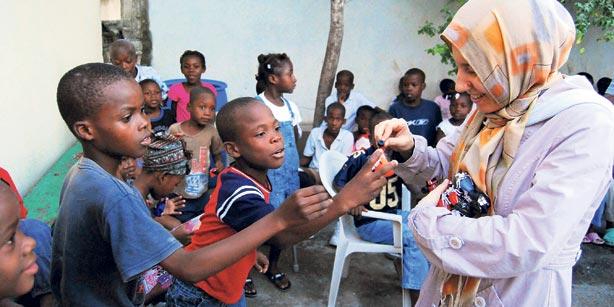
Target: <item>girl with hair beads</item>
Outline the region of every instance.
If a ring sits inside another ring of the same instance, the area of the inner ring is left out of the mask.
[[[187,106],[190,100],[190,91],[195,88],[200,87],[205,87],[210,89],[215,95],[217,98],[217,92],[215,88],[212,84],[202,81],[201,80],[201,76],[206,72],[206,63],[204,55],[200,52],[195,50],[187,50],[180,56],[180,66],[182,74],[185,76],[186,80],[185,82],[175,84],[170,87],[168,94],[169,99],[173,102],[173,109],[176,110],[176,121],[181,122],[190,119],[190,114],[187,108]]]
[[[272,54],[260,54],[257,59],[259,64],[258,69],[256,90],[259,95],[255,97],[270,108],[275,118],[279,123],[280,131],[283,137],[285,157],[283,165],[279,168],[269,170],[268,176],[272,186],[272,191],[270,195],[270,203],[277,208],[282,202],[299,188],[299,158],[297,146],[297,140],[301,133],[299,125],[302,119],[297,105],[283,97],[283,93],[292,93],[296,85],[296,79],[293,70],[293,65],[289,57],[284,53],[274,53]],[[281,252],[278,248],[271,246],[269,254],[270,266],[266,274],[279,290],[287,290],[291,285],[285,274],[280,272],[277,266],[277,261]],[[247,296],[256,294],[253,285],[248,282],[245,287],[252,292]]]

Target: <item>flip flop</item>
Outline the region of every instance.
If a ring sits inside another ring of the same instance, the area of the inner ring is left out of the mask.
[[[268,278],[279,290],[284,291],[288,290],[291,286],[291,282],[287,279],[287,275],[284,273],[278,273],[274,274],[269,271],[268,271],[264,273]],[[284,288],[283,284],[284,280],[287,281],[287,284]]]
[[[244,293],[246,297],[253,297],[257,296],[257,291],[253,282],[252,278],[248,277],[244,285]]]
[[[590,239],[590,243],[597,245],[603,245],[605,242],[598,234],[594,232],[590,232],[584,237]]]

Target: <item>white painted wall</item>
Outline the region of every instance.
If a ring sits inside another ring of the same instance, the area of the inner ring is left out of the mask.
[[[180,5],[173,1],[149,1],[150,28],[153,42],[153,65],[164,79],[182,78],[179,68],[179,56],[185,49],[196,49],[206,54],[208,70],[203,77],[228,82],[228,98],[255,95],[255,84],[254,75],[257,70],[257,54],[272,52],[287,52],[293,61],[298,82],[295,93],[289,97],[300,105],[303,117],[308,121],[312,120],[318,82],[329,29],[329,0],[274,0],[252,1],[246,0],[222,1],[186,0]],[[423,94],[424,98],[431,99],[439,94],[438,83],[442,78],[446,78],[450,67],[442,65],[437,57],[426,54],[425,49],[432,46],[438,38],[429,39],[416,33],[425,20],[437,18],[445,0],[428,1],[424,0],[389,0],[385,1],[349,0],[345,7],[345,32],[339,68],[352,70],[356,77],[356,89],[384,108],[397,93],[398,80],[407,69],[417,66],[427,73],[427,88]],[[566,72],[590,71],[597,78],[614,73],[614,65],[611,60],[612,44],[595,43],[590,37],[586,41],[586,54],[581,56],[575,50],[568,65],[562,70]]]
[[[0,130],[2,134],[2,144],[0,148],[0,164],[10,172],[22,194],[28,190],[75,140],[66,127],[59,114],[56,101],[56,90],[59,79],[67,71],[76,65],[88,62],[101,61],[102,57],[100,14],[99,1],[65,0],[48,1],[44,0],[31,1],[0,1],[0,91],[3,95],[0,101]]]
[[[227,81],[229,98],[255,95],[255,81],[254,76],[257,71],[257,54],[272,52],[286,52],[293,61],[298,84],[294,94],[288,97],[300,105],[303,117],[308,121],[312,120],[316,93],[329,30],[329,1],[324,0],[314,1],[301,0],[293,1],[276,0],[258,1],[184,1],[181,6],[171,1],[149,1],[150,28],[153,42],[153,65],[165,79],[182,77],[179,68],[179,57],[185,49],[197,49],[206,55],[208,70],[203,77]],[[425,53],[424,49],[433,44],[431,40],[417,35],[416,30],[428,16],[436,16],[440,1],[409,1],[405,0],[381,1],[351,0],[345,7],[345,33],[342,47],[339,69],[348,69],[354,72],[356,89],[385,108],[397,93],[398,80],[407,69],[417,66],[426,71],[428,85],[424,96],[429,99],[437,95],[439,79],[446,76],[448,68],[441,65],[438,59]]]

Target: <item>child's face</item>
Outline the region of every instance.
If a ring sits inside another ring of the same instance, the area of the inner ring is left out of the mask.
[[[204,64],[198,57],[194,56],[186,56],[181,64],[181,72],[185,77],[188,83],[193,85],[196,84],[200,84],[201,76],[205,72],[205,68]]]
[[[468,99],[466,96],[461,96],[457,99],[452,100],[449,107],[452,118],[453,118],[458,121],[464,121],[466,117],[469,113],[471,109]]]
[[[284,144],[282,136],[279,129],[279,124],[272,114],[269,108],[261,103],[252,103],[244,109],[237,118],[238,126],[237,140],[234,142],[240,155],[233,158],[240,157],[253,168],[263,170],[280,168],[284,161]]]
[[[346,76],[347,75],[343,75],[339,77],[338,77],[335,83],[335,87],[337,91],[337,95],[340,97],[344,97],[347,98],[354,87],[354,85],[350,77]]]
[[[356,120],[355,120],[357,124],[359,133],[364,134],[369,133],[369,121],[372,117],[372,113],[363,111],[364,112],[361,112],[357,113]]]
[[[215,99],[212,95],[206,94],[200,94],[195,100],[190,102],[188,108],[191,116],[190,120],[194,121],[196,123],[200,126],[205,126],[205,125],[213,123],[215,119]]]
[[[327,130],[332,134],[338,134],[342,126],[345,122],[344,115],[342,111],[340,109],[336,108],[331,108],[327,114],[326,118],[325,118],[327,125]]]
[[[425,87],[425,85],[421,77],[417,74],[411,74],[404,77],[401,90],[404,95],[410,100],[416,100],[421,98],[421,94]]]
[[[134,80],[122,80],[110,85],[102,91],[105,100],[96,114],[91,118],[84,120],[90,124],[90,131],[86,134],[82,134],[82,138],[86,141],[90,141],[96,149],[104,154],[115,158],[119,160],[122,156],[135,157],[140,157],[144,155],[147,146],[151,141],[151,133],[148,127],[149,122],[143,111],[143,98],[141,89]]]
[[[167,196],[172,193],[179,184],[183,180],[184,176],[167,174],[160,175],[158,178],[157,184],[153,187],[152,192],[152,197],[157,200]]]
[[[296,86],[297,81],[293,71],[293,64],[290,62],[286,62],[283,66],[280,73],[276,75],[277,79],[277,86],[280,92],[285,93],[292,93]]]
[[[118,171],[121,178],[125,181],[129,179],[135,179],[136,177],[136,159],[131,157],[122,157],[119,167]]]
[[[136,62],[136,56],[131,54],[131,53],[124,49],[119,49],[111,54],[111,62],[112,64],[121,68],[127,73],[134,76],[136,72],[135,70]]]
[[[25,235],[18,229],[19,215],[19,205],[14,194],[5,183],[0,183],[0,299],[8,297],[14,297],[22,295],[30,291],[33,286],[34,281],[34,277],[38,269],[36,262],[36,256],[33,251],[36,243],[33,239]]]
[[[155,83],[146,83],[142,88],[144,99],[145,106],[151,109],[157,109],[161,107],[162,101],[162,97],[160,87]]]

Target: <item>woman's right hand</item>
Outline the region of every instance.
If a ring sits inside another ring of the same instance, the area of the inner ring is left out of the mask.
[[[406,120],[396,118],[381,122],[374,127],[374,137],[375,141],[383,140],[385,141],[384,146],[388,149],[398,152],[405,158],[409,158],[414,148],[414,138],[409,129]]]

